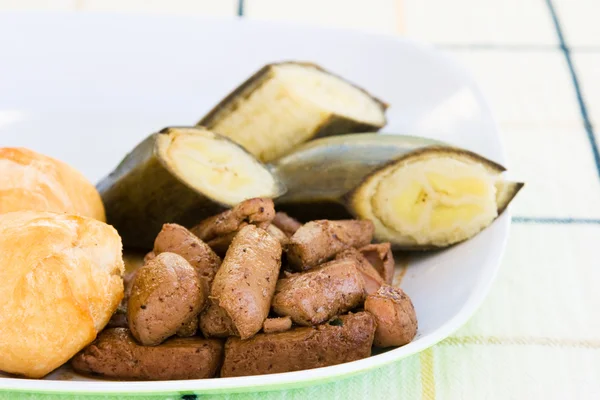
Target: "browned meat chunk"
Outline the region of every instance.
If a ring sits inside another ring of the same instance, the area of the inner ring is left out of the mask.
[[[154,253],[157,255],[166,252],[176,253],[186,259],[197,272],[204,283],[206,293],[208,293],[216,272],[220,266],[221,260],[209,246],[184,227],[176,224],[164,224],[161,231],[156,238],[154,246]]]
[[[272,302],[272,308],[278,315],[291,317],[294,322],[300,325],[316,325],[328,320],[332,317],[348,311],[362,304],[366,296],[363,278],[357,268],[357,261],[353,259],[345,259],[341,260],[334,260],[308,272],[298,273],[278,281],[275,295]]]
[[[225,310],[220,307],[211,301],[209,301],[209,305],[207,307],[201,314],[199,320],[199,327],[205,337],[220,337],[222,338],[230,336],[240,336]]]
[[[266,334],[258,334],[249,340],[242,340],[233,337],[228,339],[225,346],[225,357],[221,372],[221,377],[230,377],[289,372],[328,366],[365,358],[371,355],[371,349],[376,325],[373,316],[366,312],[360,312],[355,314],[344,315],[328,323],[315,327],[303,327],[280,333]]]
[[[272,236],[279,241],[283,249],[289,242],[289,237],[281,230],[277,227],[275,225],[271,224],[266,229],[267,232]]]
[[[230,245],[238,231],[236,231],[231,233],[220,236],[210,240],[208,244],[213,250],[217,254],[224,257]],[[271,224],[265,228],[263,228],[279,241],[282,246],[286,246],[289,241],[289,237],[275,226]]]
[[[182,257],[176,254],[166,252],[160,254],[147,264],[138,270],[133,282],[127,308],[129,328],[137,340],[144,345],[156,345],[173,335],[181,328],[189,324],[200,312],[204,306],[207,297],[200,279],[195,269]]]
[[[342,220],[338,221],[326,220],[310,221],[304,225],[290,238],[290,242],[287,248],[287,257],[291,266],[300,271],[308,270],[332,258],[338,253],[348,248],[355,247],[361,247],[369,244],[372,239],[374,230],[374,226],[372,222],[368,220]]]
[[[196,333],[198,329],[199,324],[199,320],[198,316],[196,316],[186,324],[182,326],[177,330],[176,335],[179,337],[190,337],[195,336]]]
[[[365,302],[365,310],[371,312],[377,322],[377,328],[375,334],[374,344],[379,347],[401,346],[407,344],[415,337],[418,327],[416,315],[414,307],[409,297],[399,288],[392,287],[388,285],[383,285],[376,294],[368,296]]]
[[[300,222],[283,212],[277,212],[272,222],[273,226],[274,225],[282,231],[288,236],[291,237],[302,225]]]
[[[85,374],[94,374],[117,379],[164,380],[195,379],[211,378],[215,376],[220,366],[223,352],[223,345],[221,341],[198,338],[172,338],[158,346],[143,346],[137,343],[127,329],[121,328],[103,330],[95,341],[71,359],[71,364],[75,371]]]
[[[238,231],[235,231],[212,239],[207,243],[215,253],[222,257],[224,257],[230,245]]]
[[[252,225],[247,225],[241,229],[234,239],[215,277],[211,291],[211,300],[223,309],[231,319],[237,331],[242,339],[249,338],[259,331],[268,315],[281,264],[282,249],[278,241],[264,230]]]
[[[375,269],[363,255],[361,252],[354,248],[350,248],[341,252],[336,255],[336,260],[347,259],[352,259],[356,261],[356,266],[361,274],[365,284],[365,290],[367,295],[375,293],[381,286],[381,285],[385,283],[383,278]]]
[[[253,198],[242,202],[238,204],[231,209],[211,217],[207,218],[191,229],[194,234],[202,240],[207,242],[215,238],[234,232],[239,231],[245,224],[253,224],[263,228],[269,225],[273,219],[275,215],[274,205],[272,199],[260,198]]]
[[[263,333],[270,333],[283,332],[289,330],[292,326],[292,321],[290,317],[282,317],[278,318],[267,318],[263,325]]]
[[[359,249],[365,257],[384,279],[386,284],[392,284],[394,275],[395,262],[390,243],[386,242],[387,243],[369,244]]]

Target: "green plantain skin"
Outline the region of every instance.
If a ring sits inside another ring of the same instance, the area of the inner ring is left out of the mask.
[[[164,223],[175,223],[188,227],[192,226],[203,219],[218,213],[234,205],[212,198],[201,192],[174,171],[159,150],[159,136],[175,134],[178,128],[171,126],[149,136],[134,148],[123,160],[114,171],[101,181],[97,185],[107,212],[107,222],[115,227],[123,239],[124,246],[128,248],[151,249],[155,238]],[[214,140],[223,140],[238,148],[241,147],[223,136],[208,132],[214,136]],[[276,197],[286,190],[276,181],[276,188],[271,197]],[[197,130],[199,134],[207,135],[205,128],[185,127],[186,130]]]
[[[321,219],[365,218],[355,201],[363,201],[355,196],[358,190],[381,171],[392,168],[406,158],[450,156],[483,165],[491,174],[498,175],[505,171],[504,167],[469,151],[449,146],[434,140],[412,136],[384,135],[373,133],[366,133],[324,138],[307,143],[271,165],[272,170],[288,189],[285,194],[276,199],[277,207],[302,220]],[[498,190],[497,198],[498,216],[502,213],[523,185],[522,183],[501,181],[497,186]],[[427,249],[431,246],[406,247],[403,243],[393,243],[396,248]]]

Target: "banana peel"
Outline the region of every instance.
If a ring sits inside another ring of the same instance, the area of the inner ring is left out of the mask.
[[[341,135],[318,139],[304,144],[298,148],[292,153],[280,159],[271,165],[272,170],[286,187],[288,191],[277,199],[277,203],[285,206],[294,204],[311,203],[339,203],[343,196],[358,186],[366,176],[390,161],[402,155],[427,146],[440,145],[439,141],[413,136],[385,135],[374,133],[359,133],[350,135]]]
[[[441,248],[469,239],[493,222],[504,210],[522,187],[522,183],[506,181],[502,176],[505,168],[474,153],[427,139],[409,136],[366,134],[355,134],[350,136],[324,138],[304,145],[296,151],[273,164],[272,170],[288,188],[287,192],[276,200],[278,208],[287,210],[294,216],[314,215],[315,211],[325,213],[342,207],[354,217],[373,220],[375,227],[375,240],[383,242],[390,241],[395,249],[409,249],[413,250]]]

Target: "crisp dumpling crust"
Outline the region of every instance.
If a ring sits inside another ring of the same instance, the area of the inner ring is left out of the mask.
[[[95,339],[96,335],[107,323],[123,297],[123,286],[122,275],[124,271],[121,240],[115,229],[104,223],[91,218],[47,212],[29,211],[19,211],[0,215],[0,313],[0,370],[33,378],[43,377],[67,361],[80,350]]]
[[[58,212],[81,215],[105,221],[105,213],[102,201],[97,190],[83,175],[73,168],[60,161],[24,148],[0,148],[0,214],[14,211],[29,210]]]

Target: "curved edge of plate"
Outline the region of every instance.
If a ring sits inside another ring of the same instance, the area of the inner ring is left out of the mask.
[[[364,359],[328,367],[287,373],[231,378],[220,378],[201,380],[164,381],[148,382],[91,381],[50,381],[13,378],[0,378],[0,394],[8,392],[22,392],[61,396],[94,395],[130,396],[147,394],[169,396],[191,394],[208,394],[283,390],[328,383],[335,380],[348,378],[370,370],[384,366],[421,352],[444,340],[461,327],[474,315],[487,296],[498,273],[503,255],[507,244],[511,222],[510,206],[488,229],[494,227],[499,230],[503,242],[494,248],[493,254],[489,254],[493,269],[487,280],[478,286],[460,312],[432,334],[420,338],[402,347]],[[370,37],[374,39],[392,39],[418,48],[423,51],[445,59],[454,69],[472,82],[476,94],[494,126],[499,144],[500,162],[506,162],[505,146],[496,121],[486,98],[477,84],[471,72],[452,57],[439,51],[430,45],[407,38],[375,33],[366,33],[349,30],[304,26],[305,29],[330,31],[343,31]],[[261,21],[260,24],[282,27],[289,24]],[[244,21],[243,23],[259,24],[258,21]],[[223,22],[235,22],[230,19],[222,19]],[[202,17],[200,19],[216,19]],[[64,387],[68,383],[68,390]]]

